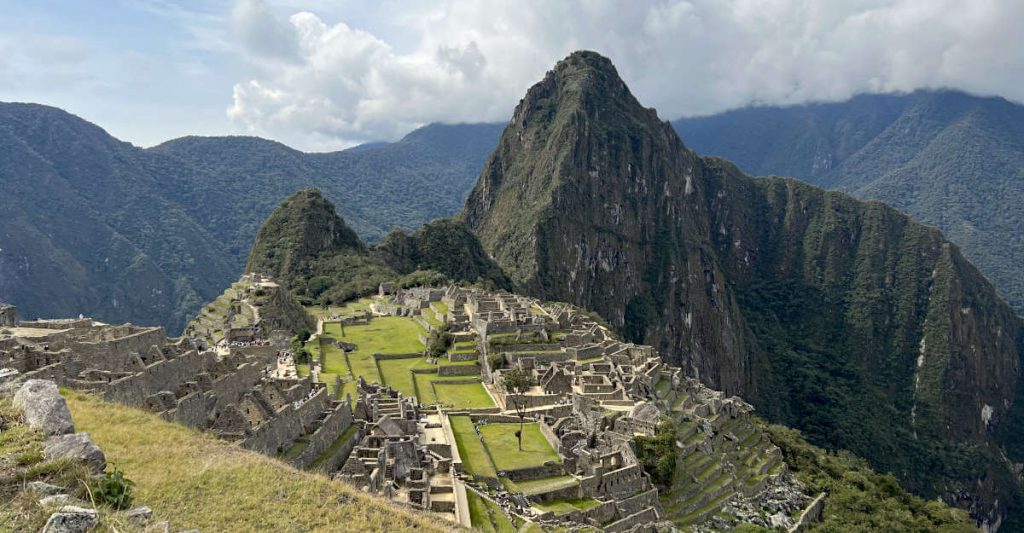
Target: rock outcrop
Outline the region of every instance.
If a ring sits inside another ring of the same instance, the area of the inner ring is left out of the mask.
[[[42,531],[44,533],[84,533],[94,527],[98,522],[98,514],[96,510],[73,506],[66,506],[61,508],[59,512],[52,514],[47,521]]]
[[[47,435],[62,435],[74,432],[74,425],[65,400],[60,394],[57,386],[53,381],[32,379],[23,383],[13,398],[14,407],[22,411],[26,422],[30,427]]]
[[[78,433],[49,437],[44,444],[44,459],[53,460],[67,457],[84,463],[98,473],[102,473],[106,467],[106,458],[103,452],[92,440],[88,433],[82,432]]]
[[[1020,438],[1005,428],[1018,427],[1022,405],[1016,400],[1024,326],[986,281],[937,230],[920,225],[888,207],[785,179],[750,179],[725,160],[700,157],[685,147],[671,126],[635,99],[607,59],[591,52],[577,52],[562,61],[525,95],[468,199],[462,217],[480,238],[485,248],[522,289],[540,298],[569,301],[602,314],[631,341],[655,345],[671,361],[712,387],[745,397],[769,418],[803,429],[816,444],[852,450],[881,470],[894,472],[908,488],[926,497],[942,496],[969,508],[981,523],[995,524],[1018,499],[1019,485],[999,447]]]

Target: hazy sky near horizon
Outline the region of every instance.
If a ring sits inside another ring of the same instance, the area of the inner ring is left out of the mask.
[[[779,104],[840,100],[861,92],[907,91],[927,87],[950,87],[1024,102],[1024,0],[664,0],[660,1],[428,0],[414,2],[333,0],[122,0],[108,1],[42,0],[24,1],[0,0],[0,101],[28,101],[58,106],[96,123],[121,139],[146,147],[182,135],[252,134],[268,137],[307,151],[333,150],[372,140],[394,140],[426,122],[505,121],[527,88],[570,51],[586,48],[609,56],[639,99],[667,119],[711,113],[754,103]]]

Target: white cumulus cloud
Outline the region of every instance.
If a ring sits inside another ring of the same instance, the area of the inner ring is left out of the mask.
[[[1024,20],[1024,2],[1017,0],[859,0],[824,2],[797,0],[662,0],[645,2],[600,0],[557,1],[531,0],[500,1],[444,0],[389,5],[393,22],[404,33],[402,43],[303,11],[285,18],[258,0],[239,0],[232,13],[234,32],[248,59],[250,75],[236,83],[228,116],[249,132],[271,136],[305,149],[332,149],[367,140],[393,139],[426,122],[505,121],[523,92],[559,59],[576,49],[592,49],[610,57],[643,104],[656,107],[663,118],[709,113],[753,103],[786,104],[846,98],[859,92],[906,91],[924,87],[952,87],[1024,101],[1024,47],[1019,46],[1019,26]]]

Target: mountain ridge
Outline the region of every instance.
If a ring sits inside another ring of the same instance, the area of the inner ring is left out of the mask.
[[[571,54],[526,93],[470,196],[462,216],[501,266],[532,296],[569,301],[600,313],[633,341],[653,344],[709,386],[746,397],[771,418],[804,429],[815,443],[846,448],[893,473],[925,497],[969,495],[968,501],[956,501],[985,523],[998,524],[1020,496],[1010,465],[999,454],[995,427],[1016,415],[1009,408],[1017,388],[1023,322],[995,295],[991,286],[936,229],[919,225],[893,209],[787,179],[751,179],[725,160],[699,157],[682,143],[674,129],[626,91],[576,90],[577,80],[614,89],[617,76],[611,63],[590,51]],[[587,101],[589,94],[606,94],[605,100]]]
[[[204,302],[210,300],[241,271],[258,227],[281,199],[304,187],[322,186],[364,238],[379,239],[396,226],[412,231],[424,222],[456,212],[485,155],[486,129],[498,126],[481,126],[470,135],[444,125],[428,130],[433,141],[416,137],[367,151],[305,154],[273,141],[250,137],[184,137],[144,149],[116,139],[98,126],[58,108],[36,104],[0,104],[0,135],[3,139],[0,175],[5,222],[0,229],[0,299],[18,304],[23,317],[89,315],[108,322],[132,320],[142,324],[162,325],[172,333],[178,333]],[[447,150],[445,138],[454,139]]]
[[[726,156],[754,175],[786,175],[829,188],[842,190],[860,198],[881,200],[920,221],[940,228],[993,281],[999,292],[1019,314],[1024,313],[1024,287],[1016,267],[1024,262],[1024,209],[1014,200],[1024,195],[1024,107],[999,97],[979,97],[952,90],[917,91],[904,95],[861,95],[844,102],[785,107],[749,107],[706,117],[673,121],[677,130],[699,153]]]

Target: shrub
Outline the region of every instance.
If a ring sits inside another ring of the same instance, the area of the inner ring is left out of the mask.
[[[115,467],[113,471],[105,473],[103,477],[98,480],[96,486],[92,491],[92,496],[97,504],[110,506],[115,509],[125,509],[131,506],[133,499],[134,482],[126,478],[121,470]]]

